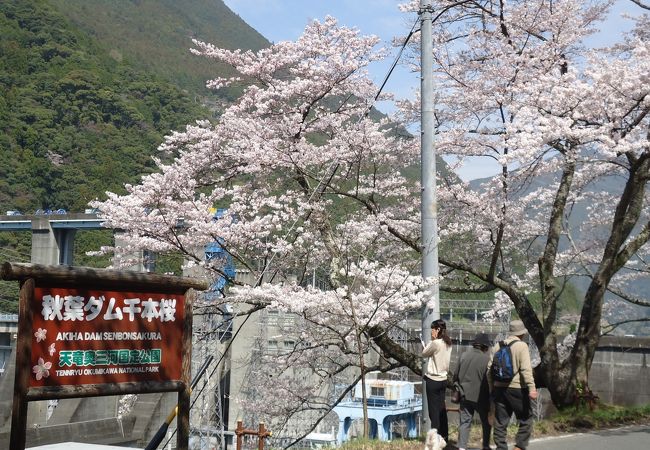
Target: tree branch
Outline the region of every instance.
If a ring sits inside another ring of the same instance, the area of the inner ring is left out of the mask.
[[[636,305],[646,307],[650,307],[650,301],[643,300],[635,297],[631,295],[625,293],[613,287],[608,286],[607,290],[621,298],[623,300]]]
[[[446,285],[440,285],[439,290],[448,293],[463,293],[461,294],[470,293],[486,293],[494,291],[497,288],[493,285],[487,283],[485,284],[471,284],[467,287],[463,287]]]
[[[616,328],[622,325],[629,323],[646,322],[650,322],[650,317],[645,317],[647,318],[632,319],[619,322],[613,324],[609,324],[608,327],[612,327],[603,332],[602,335],[606,335],[610,333]]]
[[[420,357],[408,351],[398,344],[393,341],[387,334],[386,330],[382,327],[378,325],[367,328],[367,334],[375,343],[380,348],[390,357],[396,360],[400,366],[406,366],[417,375],[421,375],[422,371],[422,365]]]
[[[563,217],[576,168],[576,163],[574,158],[565,152],[565,164],[559,186],[555,196],[551,211],[546,243],[543,254],[538,262],[538,267],[540,279],[540,288],[542,296],[542,312],[544,324],[544,328],[550,330],[552,325],[556,319],[556,308],[557,300],[556,285],[554,275],[554,269],[557,256],[559,241],[563,227]]]
[[[650,5],[643,4],[641,0],[629,0],[631,1],[640,7],[645,9],[650,10]]]
[[[615,265],[615,269],[616,271],[620,270],[636,251],[637,251],[650,240],[650,221],[644,225],[644,226],[640,233],[636,236],[621,249],[616,258]]]

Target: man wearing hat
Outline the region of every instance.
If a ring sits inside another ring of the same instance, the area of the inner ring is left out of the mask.
[[[488,418],[490,403],[488,382],[486,374],[489,361],[489,355],[488,351],[491,345],[489,338],[485,333],[478,333],[472,343],[472,348],[462,354],[454,374],[454,381],[460,386],[461,398],[459,407],[460,411],[460,421],[458,443],[458,450],[465,450],[468,440],[474,411],[478,412],[482,426],[482,450],[490,449],[490,442],[491,428]]]
[[[532,432],[533,418],[531,400],[537,399],[537,394],[528,346],[522,339],[528,333],[521,320],[512,320],[510,324],[508,337],[502,343],[510,346],[514,376],[510,382],[493,380],[490,368],[493,361],[489,361],[488,376],[495,405],[494,440],[498,450],[508,450],[506,438],[508,425],[513,411],[518,421],[518,431],[515,438],[516,445],[513,450],[525,450]],[[499,350],[501,344],[497,342],[493,348],[493,353]]]

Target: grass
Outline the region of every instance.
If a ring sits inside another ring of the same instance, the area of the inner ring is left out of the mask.
[[[551,420],[555,427],[561,432],[574,431],[589,429],[595,429],[608,428],[627,425],[646,423],[650,422],[650,405],[638,407],[622,407],[603,404],[599,404],[597,408],[593,412],[583,408],[571,408],[555,415]]]
[[[587,408],[571,408],[555,414],[553,417],[539,421],[534,424],[533,438],[557,435],[588,430],[594,430],[612,428],[629,425],[650,423],[650,405],[635,407],[622,407],[603,404],[599,404],[596,410],[591,411]],[[415,439],[399,439],[387,442],[383,442],[376,440],[354,439],[344,445],[342,450],[422,450],[424,438],[420,437]],[[481,429],[480,424],[474,424],[471,429],[469,447],[480,447],[481,441]],[[508,441],[512,442],[517,431],[516,423],[512,423],[508,428]],[[455,445],[455,440],[458,434],[458,427],[450,424],[450,431],[451,443]]]
[[[353,439],[342,446],[341,449],[346,450],[367,450],[371,449],[376,450],[412,450],[417,449],[421,450],[424,440],[420,438],[414,439],[398,439],[391,441],[382,441],[358,438],[360,439]]]

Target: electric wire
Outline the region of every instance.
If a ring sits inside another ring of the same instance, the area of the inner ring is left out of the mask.
[[[393,62],[384,79],[377,93],[374,98],[374,101],[377,101],[383,89],[388,81],[399,61],[403,52],[411,38],[416,31],[415,28],[419,20],[419,16],[414,22],[409,33],[405,39]]]

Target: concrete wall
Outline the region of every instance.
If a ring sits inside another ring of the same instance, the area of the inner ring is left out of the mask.
[[[650,405],[650,369],[648,365],[650,358],[650,338],[644,337],[617,337],[603,336],[600,340],[592,365],[589,382],[590,388],[605,403],[627,406]],[[464,336],[462,340],[454,340],[455,344],[452,354],[452,368],[454,367],[461,354],[471,346],[471,336]]]
[[[645,405],[650,404],[650,369],[648,365],[650,353],[650,338],[624,337],[602,337],[599,343],[599,347],[593,361],[590,373],[590,386],[603,402],[620,405]]]

